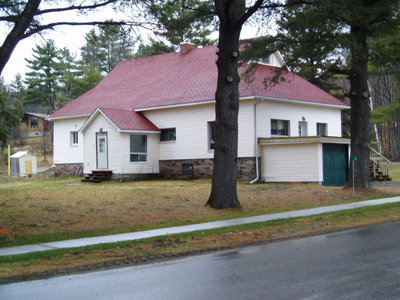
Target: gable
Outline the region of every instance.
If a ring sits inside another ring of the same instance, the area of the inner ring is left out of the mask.
[[[82,126],[80,130],[82,132],[86,130],[90,125],[95,118],[99,115],[103,115],[118,131],[123,132],[153,132],[158,133],[160,130],[150,121],[139,113],[133,111],[103,108],[97,108],[96,110]]]

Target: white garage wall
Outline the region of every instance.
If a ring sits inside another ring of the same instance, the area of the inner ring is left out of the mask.
[[[261,158],[262,156],[261,175],[263,181],[270,182],[322,182],[323,178],[322,157],[322,144],[318,143],[314,143],[312,144],[301,144],[279,145],[265,145],[261,146]]]

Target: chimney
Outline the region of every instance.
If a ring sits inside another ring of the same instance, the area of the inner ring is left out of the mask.
[[[180,44],[180,51],[181,55],[183,55],[187,53],[193,49],[197,48],[196,47],[193,43],[185,42],[184,42]]]

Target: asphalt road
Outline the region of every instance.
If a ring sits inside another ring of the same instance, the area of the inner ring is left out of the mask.
[[[400,222],[396,222],[336,233],[292,240],[190,257],[173,261],[55,278],[28,282],[0,285],[0,299],[162,299],[321,299],[400,299]]]

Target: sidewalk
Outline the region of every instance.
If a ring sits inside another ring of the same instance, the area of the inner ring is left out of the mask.
[[[53,242],[4,248],[0,248],[0,256],[7,256],[59,249],[74,248],[102,244],[137,240],[172,234],[178,234],[197,231],[214,229],[239,225],[283,219],[302,217],[358,208],[378,205],[390,203],[400,202],[400,197],[393,197],[389,198],[379,199],[359,202],[314,208],[271,214],[219,221],[165,228],[136,232],[86,238],[71,240]]]

